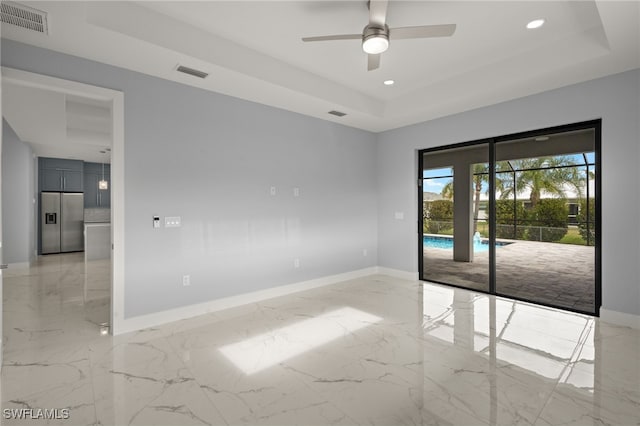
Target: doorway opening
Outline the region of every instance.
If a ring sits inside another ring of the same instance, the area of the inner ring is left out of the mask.
[[[418,192],[421,237],[419,247],[420,279],[598,316],[601,301],[600,257],[600,120],[563,126],[420,151],[419,158],[420,188]]]
[[[109,149],[111,153],[110,208],[109,216],[110,228],[102,238],[107,240],[105,248],[109,253],[109,263],[87,262],[82,253],[73,253],[58,255],[50,255],[48,262],[58,262],[52,256],[59,256],[59,263],[71,262],[84,263],[84,267],[89,269],[92,277],[99,277],[107,282],[106,288],[91,288],[95,284],[86,273],[83,298],[101,297],[108,299],[100,322],[102,334],[108,330],[111,334],[118,334],[123,325],[124,289],[124,126],[124,98],[122,92],[9,68],[2,66],[2,85],[30,93],[43,92],[54,107],[60,98],[62,112],[74,108],[78,109],[80,104],[89,109],[107,107],[109,118],[105,133],[109,144],[102,144],[100,149],[105,150],[100,158],[104,158]],[[90,124],[91,117],[76,117],[77,121],[71,126],[68,121],[51,125],[61,126],[60,133],[67,142],[75,137],[82,137],[83,126]],[[77,158],[84,159],[80,147]],[[97,163],[104,163],[100,160],[88,160]],[[88,144],[92,150],[97,151],[96,147]],[[54,157],[45,153],[42,157]],[[40,220],[40,215],[38,211],[35,216]],[[36,267],[42,258],[38,257]]]

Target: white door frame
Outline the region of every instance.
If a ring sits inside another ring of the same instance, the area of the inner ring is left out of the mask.
[[[112,187],[111,194],[112,199],[111,204],[112,278],[111,284],[110,331],[113,335],[120,334],[124,329],[124,263],[125,259],[124,248],[125,211],[124,160],[124,93],[119,91],[28,72],[2,66],[2,80],[10,83],[27,87],[37,88],[111,103],[112,119],[111,183]]]

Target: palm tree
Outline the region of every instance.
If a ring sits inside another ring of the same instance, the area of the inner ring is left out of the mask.
[[[479,163],[473,165],[473,177],[474,199],[474,234],[477,230],[477,220],[479,216],[480,198],[483,183],[488,182],[488,174],[487,169],[488,165],[485,163]],[[452,200],[454,195],[453,186],[453,179],[445,184],[441,192],[442,197],[446,199]]]
[[[529,190],[531,207],[534,208],[544,193],[566,198],[567,185],[574,190],[578,197],[582,197],[585,179],[578,167],[566,167],[568,166],[577,165],[570,156],[552,156],[518,160],[496,162],[496,188],[500,193],[500,198],[505,199]],[[474,234],[477,230],[477,221],[479,214],[480,198],[483,184],[488,182],[489,176],[486,163],[474,164],[473,175],[474,201]],[[446,199],[453,199],[453,179],[442,188],[441,195]],[[507,173],[511,174],[506,178],[500,178]]]
[[[500,199],[506,199],[514,195],[520,194],[528,190],[530,194],[531,207],[534,208],[544,193],[566,198],[567,186],[575,191],[578,197],[582,197],[585,179],[578,167],[566,167],[576,165],[572,158],[568,156],[552,156],[518,160],[504,161],[496,163],[496,173],[503,175],[507,172],[511,174],[511,178],[496,178],[496,187],[500,192]]]
[[[441,191],[441,195],[444,199],[451,200],[453,199],[453,180],[450,180],[450,181],[446,183]]]

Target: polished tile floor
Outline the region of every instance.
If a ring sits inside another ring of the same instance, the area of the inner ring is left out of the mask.
[[[380,274],[115,337],[100,335],[100,325],[108,311],[98,285],[77,255],[45,257],[31,270],[9,272],[4,282],[4,330],[6,341],[1,393],[3,409],[69,408],[69,420],[7,420],[3,411],[2,424],[188,425],[192,424],[309,425],[487,425],[640,425],[640,331],[609,325],[592,318],[438,285],[400,280]]]

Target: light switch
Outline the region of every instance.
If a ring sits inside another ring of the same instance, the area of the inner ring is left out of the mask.
[[[160,228],[160,217],[158,216],[153,216],[153,228]]]
[[[179,227],[181,226],[181,217],[177,216],[178,217],[165,217],[165,226],[166,228]]]
[[[395,212],[395,219],[398,220],[404,220],[404,212]]]
[[[271,196],[275,196],[277,192],[277,190],[275,186],[271,186],[273,187],[270,187],[270,194]]]

